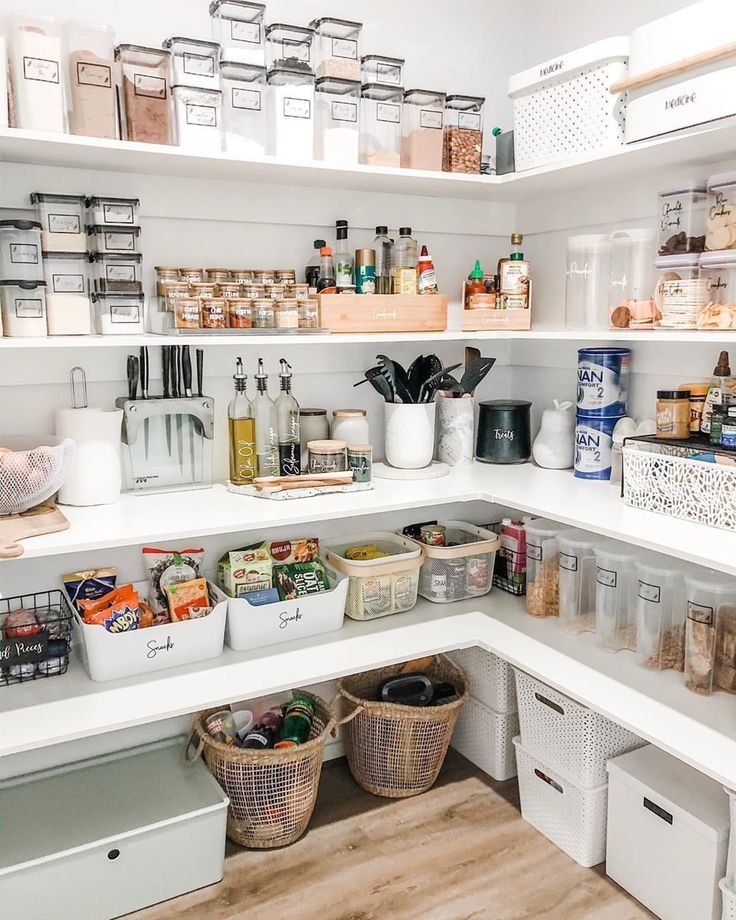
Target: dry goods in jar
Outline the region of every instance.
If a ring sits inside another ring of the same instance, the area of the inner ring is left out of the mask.
[[[557,557],[552,560],[542,562],[538,570],[538,576],[536,580],[527,582],[527,612],[533,616],[543,617],[559,615],[559,571]]]

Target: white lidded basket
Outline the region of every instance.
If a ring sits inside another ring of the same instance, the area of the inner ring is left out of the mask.
[[[509,95],[513,102],[515,168],[517,172],[589,154],[615,149],[624,143],[626,94],[611,95],[609,86],[627,77],[629,42],[628,37],[613,37],[588,45],[539,64],[511,77],[509,81]]]
[[[424,598],[434,603],[447,603],[488,594],[492,588],[495,555],[500,543],[500,537],[491,531],[460,521],[439,522],[446,528],[446,541],[457,544],[453,546],[439,546],[427,545],[414,541],[423,550],[424,558],[419,575],[418,593]]]
[[[552,768],[559,771],[573,782],[586,787],[594,787],[607,782],[606,766],[608,759],[641,746],[645,743],[633,733],[521,671],[514,668],[519,711],[521,739],[525,748],[541,758]]]
[[[522,745],[520,737],[512,739],[516,752],[519,790],[522,818],[550,840],[582,867],[592,867],[604,861],[606,852],[607,798],[608,788],[606,783],[590,788],[582,787],[541,761]]]
[[[516,763],[512,739],[518,734],[519,726],[518,714],[514,712],[502,714],[481,703],[469,695],[457,719],[451,742],[452,747],[481,770],[496,780],[503,781],[510,779],[516,775]]]
[[[477,646],[448,653],[448,657],[456,664],[465,671],[468,691],[476,700],[498,713],[502,714],[516,712],[517,706],[513,669],[510,664],[500,657]]]
[[[67,438],[47,437],[40,446],[38,437],[24,436],[3,437],[1,446],[8,449],[0,455],[0,515],[21,513],[47,500],[59,490],[69,472],[75,451],[74,442]]]
[[[410,610],[416,605],[420,566],[423,558],[423,547],[414,541],[390,532],[367,532],[344,539],[339,543],[321,547],[320,555],[328,570],[350,576],[345,613],[353,619],[367,620]],[[390,555],[370,560],[349,560],[343,555],[349,548],[372,544]]]
[[[722,911],[721,920],[736,920],[736,891],[730,887],[728,878],[724,878],[719,883],[722,899]]]

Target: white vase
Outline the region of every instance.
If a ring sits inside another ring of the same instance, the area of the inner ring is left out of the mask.
[[[121,447],[121,429],[123,413],[121,409],[105,411],[99,408],[77,408],[55,410],[55,430],[57,435],[72,439],[76,445],[75,457],[67,477],[59,492],[59,502],[66,505],[83,506],[112,504],[120,498],[122,476],[120,455]]]
[[[438,396],[436,401],[438,437],[437,459],[452,467],[472,463],[474,455],[474,401],[471,397],[463,398],[451,398]]]
[[[434,402],[423,404],[403,404],[385,403],[385,448],[386,460],[389,465],[401,469],[419,469],[427,466],[432,460],[434,451],[436,406]]]

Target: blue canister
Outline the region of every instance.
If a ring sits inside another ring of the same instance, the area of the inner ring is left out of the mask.
[[[611,474],[613,441],[612,435],[619,418],[602,418],[578,415],[576,420],[575,443],[574,476],[578,478],[597,480],[610,480]]]
[[[577,389],[577,413],[590,417],[609,418],[618,418],[626,414],[626,408],[631,350],[627,348],[584,348],[578,350]]]

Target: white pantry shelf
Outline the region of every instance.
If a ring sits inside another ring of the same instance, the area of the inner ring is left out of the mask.
[[[495,590],[487,597],[450,605],[434,605],[422,600],[412,612],[363,623],[347,620],[341,631],[243,653],[227,649],[220,658],[154,674],[104,683],[89,681],[76,655],[67,675],[3,688],[0,692],[0,757],[184,714],[203,708],[328,680],[354,672],[478,644],[626,727],[725,784],[736,787],[736,721],[733,717],[733,697],[722,692],[706,698],[686,691],[680,673],[650,671],[639,667],[633,654],[624,652],[614,656],[595,647],[592,635],[570,636],[561,632],[558,619],[537,620],[524,613],[524,600]]]
[[[509,466],[474,463],[466,468],[458,468],[442,479],[414,481],[377,480],[373,491],[330,495],[274,503],[228,493],[222,485],[187,493],[186,503],[179,493],[145,496],[123,495],[115,505],[84,508],[63,507],[71,525],[68,530],[24,540],[25,558],[94,551],[108,547],[133,546],[151,542],[245,532],[292,525],[470,501],[486,501],[541,516],[736,575],[736,532],[729,532],[628,507],[622,502],[618,489],[608,483],[575,479],[571,471],[546,470],[529,463]]]

